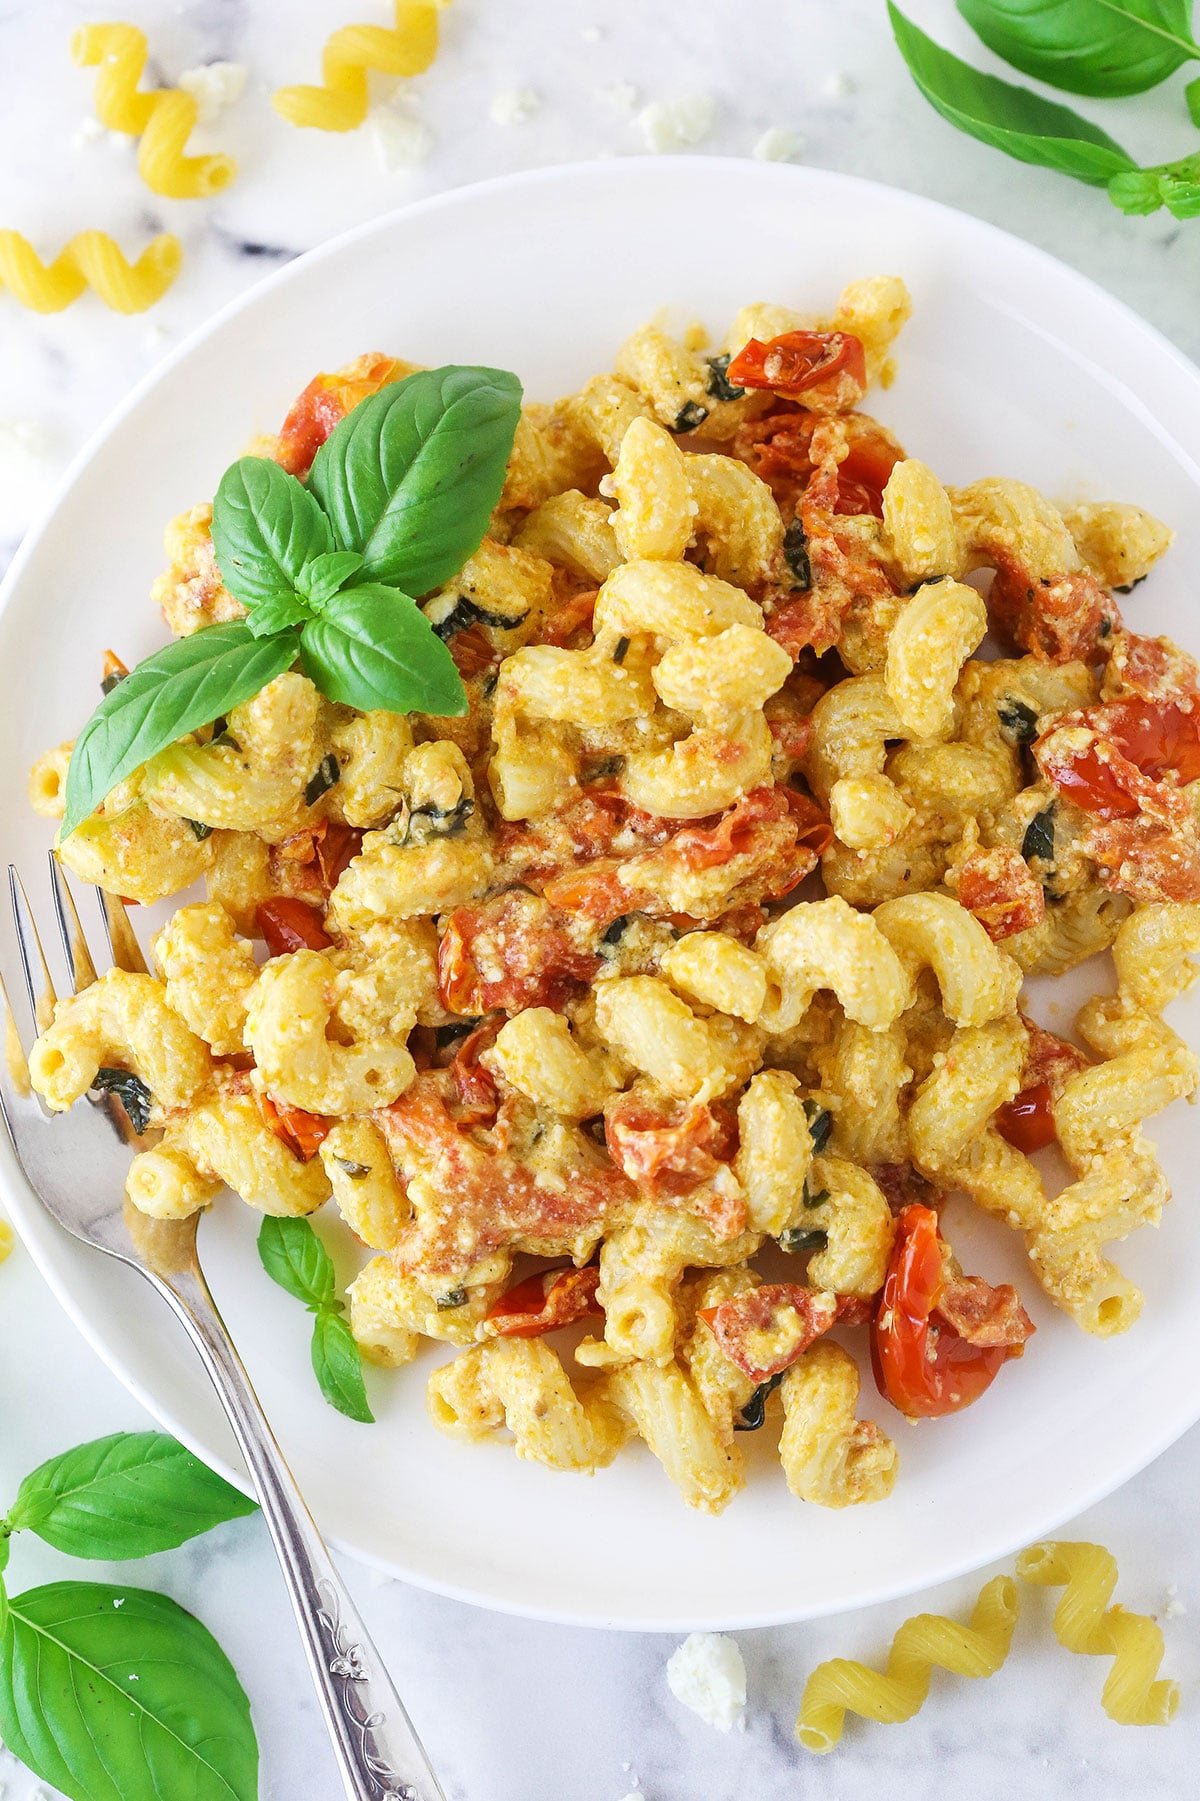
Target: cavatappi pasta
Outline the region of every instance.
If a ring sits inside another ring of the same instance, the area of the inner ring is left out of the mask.
[[[869,1330],[881,1392],[910,1419],[948,1413],[978,1398],[1034,1330],[1015,1290],[963,1273],[938,1224],[943,1200],[963,1194],[1019,1235],[1034,1285],[1088,1333],[1131,1327],[1143,1297],[1110,1257],[1111,1245],[1158,1217],[1168,1191],[1143,1124],[1197,1085],[1197,1059],[1161,1015],[1193,978],[1200,923],[1200,670],[1181,650],[1126,628],[1116,594],[1146,576],[1171,534],[1137,507],[1108,502],[1064,512],[1016,478],[946,483],[861,407],[870,381],[885,381],[910,301],[900,280],[856,281],[822,321],[761,304],[743,310],[720,345],[639,330],[604,373],[555,405],[526,405],[489,533],[457,577],[420,601],[463,675],[470,708],[462,718],[354,712],[294,670],[130,775],[59,849],[70,871],[141,903],[205,883],[154,942],[155,974],[111,976],[60,1007],[32,1057],[33,1081],[53,1107],[67,1107],[114,1065],[145,1083],[161,1135],[133,1160],[129,1195],[146,1212],[174,1218],[210,1204],[223,1183],[264,1212],[307,1215],[331,1200],[371,1252],[350,1294],[353,1332],[372,1361],[403,1365],[429,1340],[455,1347],[428,1379],[431,1417],[462,1439],[508,1434],[519,1454],[553,1469],[596,1470],[639,1437],[693,1507],[719,1511],[744,1482],[741,1432],[773,1422],[785,1481],[799,1499],[833,1507],[883,1498],[896,1478],[896,1445],[861,1408],[854,1336]],[[310,382],[276,436],[254,448],[302,478],[336,419],[415,365],[376,353]],[[155,599],[179,636],[242,613],[221,582],[204,503],[172,523]],[[1049,1033],[1022,1007],[1023,982],[1112,950],[1115,989],[1084,1006],[1073,1041]],[[30,799],[49,818],[61,815],[66,746],[35,766]],[[1069,1176],[1055,1184],[1035,1152],[1056,1141]],[[1004,654],[979,659],[989,629]]]

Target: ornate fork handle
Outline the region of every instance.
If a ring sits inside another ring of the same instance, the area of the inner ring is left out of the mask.
[[[202,1358],[241,1447],[278,1556],[349,1801],[446,1801],[396,1690],[337,1571],[279,1447],[196,1261],[189,1267],[169,1274],[146,1272],[179,1317]]]

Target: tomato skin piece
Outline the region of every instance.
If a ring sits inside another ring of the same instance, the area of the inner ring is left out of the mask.
[[[1200,778],[1200,710],[1192,711],[1169,699],[1123,698],[1057,720],[1041,742],[1047,746],[1039,761],[1052,783],[1085,811],[1106,820],[1136,817],[1152,793],[1146,784],[1161,782],[1169,772],[1185,784]],[[1092,742],[1079,749],[1056,747],[1055,734],[1064,727],[1079,724],[1094,734]]]
[[[1002,1137],[1015,1148],[1028,1155],[1055,1142],[1057,1137],[1052,1108],[1052,1093],[1048,1082],[1038,1082],[1024,1089],[1012,1100],[999,1108],[996,1117],[996,1126]]]
[[[259,1098],[260,1110],[268,1127],[292,1152],[300,1161],[307,1163],[317,1154],[320,1146],[331,1130],[334,1122],[328,1118],[286,1105],[267,1094],[261,1094]]]
[[[276,896],[256,907],[256,923],[273,957],[305,948],[317,950],[328,948],[335,942],[325,930],[318,910],[301,900],[285,896]]]
[[[536,1337],[602,1311],[596,1298],[600,1274],[598,1266],[590,1265],[580,1269],[571,1268],[541,1272],[517,1284],[495,1301],[485,1317],[489,1331],[501,1337]]]
[[[845,372],[861,393],[866,387],[865,355],[861,341],[850,332],[802,330],[784,333],[766,342],[752,338],[728,365],[727,378],[731,385],[770,391],[794,399]]]
[[[871,1328],[872,1363],[879,1391],[910,1419],[943,1416],[973,1403],[987,1388],[1011,1353],[1009,1346],[981,1348],[968,1345],[953,1329],[932,1319],[943,1282],[943,1262],[935,1211],[914,1203],[900,1212],[892,1257]]]
[[[837,469],[837,497],[834,510],[838,515],[883,517],[883,491],[900,456],[882,437],[864,435],[853,442],[847,455]]]

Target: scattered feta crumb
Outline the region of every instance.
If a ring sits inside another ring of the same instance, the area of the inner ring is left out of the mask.
[[[626,81],[619,81],[598,88],[594,91],[597,98],[617,110],[630,113],[637,107],[640,97],[640,90],[633,84]]]
[[[604,36],[604,30],[600,25],[594,23],[584,26],[581,30],[580,35],[583,41],[590,44],[596,44],[602,41]]]
[[[169,340],[170,334],[166,326],[160,320],[155,320],[145,327],[142,337],[142,341],[145,348],[152,352],[158,351]]]
[[[131,1682],[136,1682],[140,1680],[138,1674],[134,1673],[130,1673],[127,1679]]]
[[[53,440],[45,427],[35,420],[24,418],[0,419],[0,488],[4,493],[11,513],[14,517],[29,516],[48,490],[57,462]]]
[[[655,153],[665,153],[699,144],[711,130],[715,115],[715,102],[710,94],[696,93],[679,96],[670,100],[652,102],[638,114],[637,121],[642,131],[648,148]]]
[[[676,1699],[717,1730],[727,1732],[741,1720],[746,1700],[746,1673],[740,1649],[734,1640],[724,1635],[700,1632],[692,1634],[672,1655],[666,1668],[668,1686]]]
[[[1171,1584],[1166,1591],[1166,1602],[1163,1612],[1163,1618],[1170,1619],[1183,1616],[1187,1611],[1186,1605],[1178,1599],[1178,1584]]]
[[[71,139],[72,147],[78,150],[93,146],[109,135],[99,119],[92,115],[86,115],[80,122]]]
[[[490,104],[490,116],[494,123],[507,127],[525,123],[537,113],[541,105],[540,96],[531,88],[511,88],[497,93]]]
[[[387,173],[394,173],[401,169],[415,167],[427,160],[433,145],[433,136],[427,125],[415,113],[393,106],[372,111],[369,122],[372,141],[379,166]]]
[[[113,1605],[114,1609],[119,1609],[125,1604],[124,1597],[113,1598]]]
[[[822,84],[822,91],[827,98],[843,98],[856,91],[856,85],[852,77],[846,71],[837,71],[828,76]]]
[[[776,126],[770,128],[762,134],[753,147],[752,155],[755,160],[774,162],[785,162],[797,160],[803,150],[806,140],[797,132],[789,128]]]
[[[183,72],[178,79],[178,87],[192,96],[197,102],[199,124],[208,123],[240,98],[247,83],[247,68],[243,64],[226,61],[216,61]]]

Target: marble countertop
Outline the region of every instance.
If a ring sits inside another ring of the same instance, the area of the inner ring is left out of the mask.
[[[798,158],[917,190],[1013,229],[1088,273],[1200,357],[1200,226],[1120,218],[1100,194],[1010,162],[953,133],[919,101],[893,48],[879,0],[657,0],[453,1],[437,65],[388,104],[411,141],[415,120],[429,152],[418,164],[385,171],[371,129],[339,138],[288,130],[265,101],[280,81],[311,78],[325,33],[351,15],[384,19],[382,0],[148,0],[135,8],[165,75],[221,57],[249,65],[247,95],[203,135],[241,160],[242,177],[212,204],[158,202],[136,183],[129,147],[81,134],[93,83],[67,56],[70,29],[92,11],[60,0],[9,0],[0,10],[0,52],[12,70],[0,132],[0,224],[29,231],[45,254],[80,227],[105,225],[133,249],[159,228],[179,231],[188,256],[184,274],[162,305],[141,319],[110,316],[91,298],[55,317],[27,315],[0,293],[0,568],[71,456],[134,382],[183,336],[269,269],[342,229],[428,193],[502,171],[646,149],[641,108],[684,94],[712,95],[713,123],[694,153],[749,154],[771,127],[791,133]],[[639,1788],[648,1801],[767,1801],[818,1794],[830,1801],[873,1801],[881,1790],[927,1798],[1174,1797],[1191,1789],[1200,1741],[1200,1570],[1192,1525],[1200,1474],[1200,1434],[1194,1432],[1070,1531],[1106,1541],[1121,1558],[1121,1599],[1164,1618],[1170,1671],[1184,1683],[1180,1717],[1168,1732],[1116,1728],[1099,1709],[1102,1668],[1052,1645],[1044,1596],[1028,1607],[1008,1666],[986,1685],[937,1680],[927,1710],[907,1728],[850,1727],[838,1753],[818,1764],[795,1746],[790,1727],[806,1671],[835,1652],[880,1658],[907,1606],[895,1604],[812,1625],[739,1635],[750,1675],[747,1731],[722,1737],[684,1712],[668,1694],[662,1672],[673,1641],[516,1622],[383,1581],[351,1562],[346,1570],[454,1801],[616,1801]],[[251,1695],[264,1754],[263,1795],[285,1801],[331,1801],[338,1790],[264,1533],[245,1521],[138,1570],[140,1579],[199,1609],[230,1652]],[[27,1468],[81,1438],[146,1422],[139,1408],[90,1354],[20,1249],[0,1271],[0,1490],[7,1495]],[[1113,131],[1156,161],[1186,148],[1183,110],[1153,98],[1122,104]],[[946,1],[912,0],[907,10],[961,50],[973,41]],[[22,1541],[12,1567],[22,1586],[61,1570],[60,1560]],[[21,1801],[45,1794],[0,1753],[0,1794]],[[978,1587],[974,1577],[921,1597],[920,1606],[960,1610]],[[498,124],[492,113],[528,112],[518,123]]]

